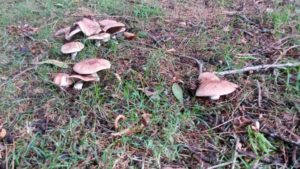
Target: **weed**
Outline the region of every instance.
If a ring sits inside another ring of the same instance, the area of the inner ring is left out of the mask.
[[[264,135],[251,129],[250,125],[249,127],[248,125],[247,130],[249,142],[252,147],[253,151],[257,154],[260,154],[265,155],[263,154],[269,155],[275,148],[267,139]]]

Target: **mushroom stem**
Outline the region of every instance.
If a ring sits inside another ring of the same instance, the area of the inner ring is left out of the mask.
[[[210,99],[213,100],[218,100],[220,97],[220,95],[215,95],[217,96],[210,96]]]
[[[97,73],[94,73],[90,75],[96,78],[95,82],[96,81],[100,81],[100,78]]]
[[[71,56],[72,60],[75,60],[78,52],[74,52],[76,53],[72,53]]]
[[[68,87],[69,85],[68,81],[68,77],[67,76],[63,76],[61,80],[60,86],[63,87]]]
[[[101,46],[101,41],[99,40],[96,41],[96,46],[99,47]]]
[[[81,81],[79,81],[75,83],[73,88],[77,90],[81,90],[83,86],[83,82]]]

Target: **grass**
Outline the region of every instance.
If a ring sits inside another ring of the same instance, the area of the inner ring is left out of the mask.
[[[275,55],[269,56],[263,52],[270,48],[262,43],[260,39],[276,42],[280,38],[288,35],[290,25],[299,31],[299,17],[292,13],[297,10],[295,6],[274,4],[274,11],[270,14],[253,12],[249,18],[262,18],[262,23],[275,33],[264,39],[266,34],[256,33],[256,28],[234,17],[220,17],[203,19],[200,23],[193,15],[190,19],[176,18],[165,8],[172,8],[172,4],[153,1],[141,1],[131,2],[122,0],[84,1],[49,0],[1,1],[0,14],[0,47],[2,51],[0,57],[0,84],[8,82],[0,88],[0,124],[8,131],[8,135],[0,141],[0,147],[4,146],[5,150],[1,151],[0,168],[45,168],[143,168],[161,168],[170,165],[186,168],[205,168],[230,161],[235,148],[233,135],[240,137],[242,146],[248,152],[257,153],[257,158],[244,157],[241,153],[237,158],[236,168],[250,168],[257,162],[266,169],[272,165],[260,161],[261,157],[282,154],[282,146],[290,144],[278,139],[273,138],[268,135],[253,131],[249,128],[252,124],[240,124],[235,120],[242,117],[251,121],[264,120],[266,125],[277,123],[277,119],[294,133],[299,134],[299,127],[294,123],[285,119],[288,113],[295,118],[299,108],[300,68],[291,68],[282,70],[264,71],[260,73],[226,76],[227,79],[241,85],[240,89],[233,94],[214,102],[204,98],[196,98],[193,92],[198,73],[195,65],[190,61],[170,55],[165,49],[175,48],[178,53],[195,57],[204,61],[206,71],[213,71],[233,69],[255,64],[272,63]],[[53,33],[59,28],[70,24],[79,19],[71,14],[79,14],[83,7],[100,15],[101,19],[109,15],[117,15],[116,19],[130,25],[129,30],[137,34],[136,42],[122,39],[112,40],[98,48],[89,40],[80,40],[86,47],[77,57],[77,61],[87,58],[102,57],[112,61],[112,69],[99,72],[101,82],[85,83],[82,91],[76,91],[71,89],[61,90],[50,82],[54,73],[62,72],[71,73],[70,69],[57,68],[51,65],[40,65],[36,69],[29,71],[13,80],[14,76],[31,66],[33,60],[55,59],[71,63],[70,57],[60,54],[60,48],[64,41],[53,38]],[[129,136],[112,137],[111,133],[119,131],[114,128],[114,120],[117,115],[123,114],[128,118],[120,123],[121,130],[138,124],[144,113],[151,114],[151,122],[142,131]],[[9,34],[8,26],[13,25],[19,26],[25,24],[39,28],[38,33],[32,36],[32,40],[17,34]],[[173,96],[171,87],[175,80],[183,90],[184,100],[184,108]],[[211,9],[235,9],[236,2],[218,1]],[[262,86],[262,107],[258,108],[256,80],[259,80]],[[296,61],[294,54],[300,51],[296,49],[291,51],[282,61]],[[253,51],[263,51],[259,55],[235,57],[237,53],[249,53]],[[298,43],[298,38],[291,38],[284,48]],[[144,89],[158,92],[155,97],[148,96]],[[188,22],[186,27],[178,26],[179,19]],[[256,35],[250,38],[242,32],[246,30]],[[158,45],[152,42],[151,35],[162,43]],[[175,1],[173,5],[185,5],[185,1]],[[287,152],[292,151],[291,146],[285,146]],[[117,80],[115,73],[121,77],[121,82]],[[149,44],[146,47],[135,42]],[[239,43],[244,37],[246,44]],[[229,26],[228,30],[223,30],[224,26]],[[190,14],[183,10],[185,16]],[[288,161],[289,166],[295,165]]]

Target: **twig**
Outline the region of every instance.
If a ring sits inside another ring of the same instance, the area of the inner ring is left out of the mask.
[[[261,102],[262,98],[261,93],[261,88],[260,83],[257,79],[256,81],[258,90],[258,105],[260,109],[261,107]]]
[[[281,135],[276,132],[273,132],[271,133],[264,129],[265,130],[260,130],[261,132],[272,137],[274,137],[282,140],[287,143],[294,144],[292,145],[300,146],[300,140],[298,139],[297,141],[291,140],[286,137]]]
[[[262,162],[269,164],[280,165],[278,166],[283,166],[283,164],[276,161],[277,160],[269,157],[260,157],[255,154],[251,152],[247,152],[239,150],[238,149],[238,153],[239,153],[245,156],[249,157],[253,159],[258,159]]]
[[[286,55],[289,50],[300,47],[300,45],[294,45],[288,48],[283,50],[283,52],[281,52],[278,58],[277,58],[273,64],[277,64],[280,59]]]
[[[222,126],[234,120],[235,119],[231,119],[227,121],[214,127],[213,128],[202,131],[200,132],[203,133],[204,133],[208,131],[213,130]]]
[[[179,57],[183,57],[188,58],[193,60],[197,63],[198,67],[198,77],[199,77],[203,70],[203,62],[193,57],[184,55],[176,55],[175,53],[175,56]]]
[[[235,150],[233,156],[232,164],[231,169],[235,169],[236,160],[238,155],[238,152],[237,152],[239,148],[240,143],[240,139],[236,136],[235,135],[236,141]]]
[[[0,89],[10,81],[14,81],[16,79],[20,76],[28,72],[29,71],[33,70],[34,69],[36,68],[34,67],[30,67],[26,69],[19,73],[15,75],[10,79],[4,82],[0,85]]]
[[[209,169],[221,168],[221,167],[229,165],[233,163],[233,161],[229,161],[224,163],[223,163],[213,166],[206,168]]]
[[[232,74],[241,73],[249,71],[256,70],[271,68],[278,68],[295,67],[300,66],[300,62],[296,62],[294,63],[277,64],[272,64],[260,65],[256,66],[246,67],[242,69],[238,69],[226,71],[220,72],[215,72],[216,74],[221,75],[225,75]]]

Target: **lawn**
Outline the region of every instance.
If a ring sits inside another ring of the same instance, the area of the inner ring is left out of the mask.
[[[68,168],[141,169],[160,168],[164,169],[203,168],[300,168],[300,66],[262,69],[229,74],[221,76],[220,72],[252,66],[271,64],[300,63],[300,5],[297,1],[287,0],[256,1],[250,0],[164,0],[160,1],[148,0],[0,0],[0,158],[0,168]],[[112,19],[124,23],[128,31],[136,35],[135,40],[127,40],[122,36],[112,39],[99,47],[85,38],[77,39],[86,46],[79,52],[75,61],[60,51],[65,41],[53,35],[58,30],[86,17],[97,20]],[[84,83],[83,89],[79,91],[72,88],[62,88],[55,85],[53,79],[56,73],[71,73],[72,69],[61,68],[50,64],[35,64],[49,59],[56,60],[72,65],[85,58],[105,58],[111,62],[111,68],[98,73],[101,81]],[[236,91],[217,100],[194,96],[198,85],[199,68],[196,61],[200,61],[204,72],[215,72],[221,78],[239,85]],[[115,119],[121,114],[127,118],[120,121],[118,130],[114,126]],[[174,83],[184,96],[178,99],[174,93]],[[131,134],[115,135],[129,128],[133,130]]]

